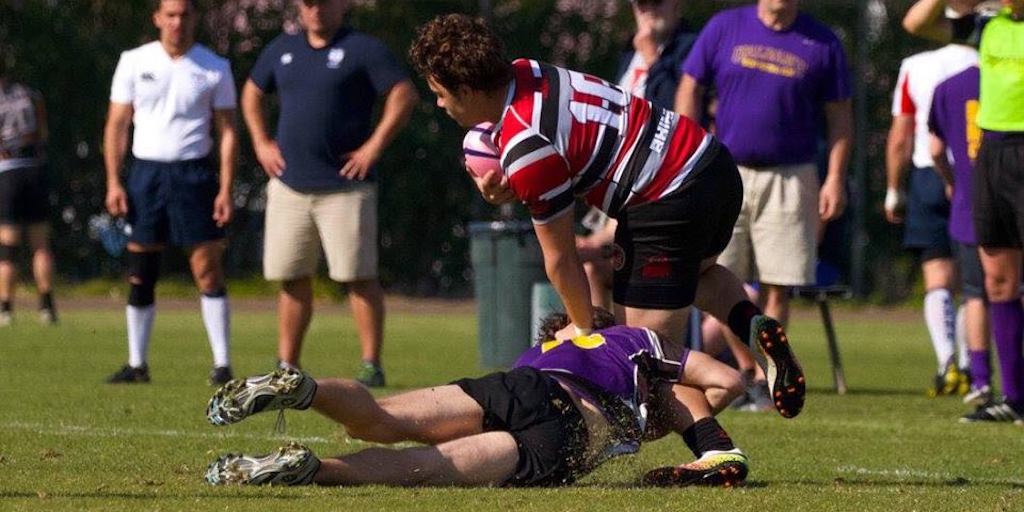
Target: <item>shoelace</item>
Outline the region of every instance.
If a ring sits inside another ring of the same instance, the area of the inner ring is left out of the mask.
[[[278,413],[274,428],[274,433],[280,435],[284,435],[286,432],[286,425],[285,410],[281,408]]]

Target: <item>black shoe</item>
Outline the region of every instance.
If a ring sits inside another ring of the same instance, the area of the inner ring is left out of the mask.
[[[788,338],[781,324],[775,320],[764,315],[755,315],[751,321],[751,347],[758,346],[766,357],[766,376],[772,400],[779,414],[786,418],[792,418],[798,415],[804,406],[806,385],[804,374],[790,346]]]
[[[115,384],[128,383],[146,383],[150,382],[147,364],[137,368],[126,364],[122,368],[107,379],[107,383]]]
[[[1024,404],[1012,405],[1004,399],[1002,400],[979,406],[975,412],[965,415],[959,419],[963,423],[984,422],[1007,422],[1019,425],[1024,426]]]
[[[224,366],[222,367],[214,367],[209,374],[208,383],[212,386],[221,386],[233,379],[233,375],[230,366]]]

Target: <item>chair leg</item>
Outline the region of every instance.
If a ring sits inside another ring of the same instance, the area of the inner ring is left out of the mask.
[[[834,385],[836,393],[840,395],[846,394],[847,390],[847,386],[838,348],[838,343],[833,324],[827,299],[820,297],[817,301],[826,335],[833,375]]]

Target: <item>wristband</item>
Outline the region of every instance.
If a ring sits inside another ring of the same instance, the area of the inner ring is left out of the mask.
[[[581,328],[577,326],[574,325],[574,330],[577,337],[590,335],[593,331],[589,328]]]
[[[904,200],[902,191],[896,188],[889,187],[886,191],[884,202],[884,207],[887,211],[891,211],[895,210],[903,204]]]

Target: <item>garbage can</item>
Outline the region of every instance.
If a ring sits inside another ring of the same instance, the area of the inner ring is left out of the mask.
[[[474,289],[478,307],[478,338],[481,366],[495,368],[511,366],[520,354],[531,345],[531,296],[533,283],[546,281],[542,254],[531,223],[526,221],[497,221],[493,222],[474,222],[469,224],[471,261],[474,271]]]

